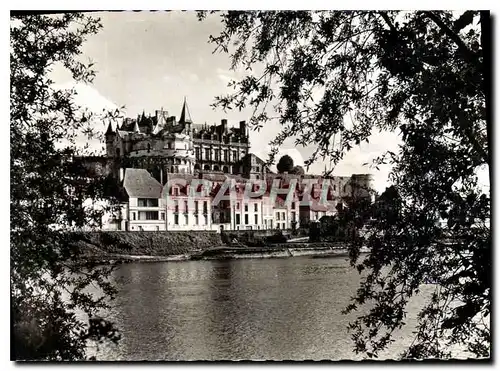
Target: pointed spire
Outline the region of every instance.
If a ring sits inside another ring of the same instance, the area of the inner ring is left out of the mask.
[[[191,116],[190,118],[189,110],[187,106],[186,97],[184,97],[184,101],[181,113],[180,120],[179,118],[179,123],[192,123]]]
[[[153,121],[152,124],[152,134],[157,135],[161,128],[160,121],[161,123],[161,116],[156,123],[157,124],[153,124]]]
[[[134,124],[133,132],[136,133],[140,133],[140,131],[139,126],[137,121],[135,121]]]
[[[113,128],[110,119],[108,125],[106,132],[105,131],[105,135],[110,135],[114,134]]]

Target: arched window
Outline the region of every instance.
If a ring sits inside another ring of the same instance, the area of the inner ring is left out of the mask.
[[[223,172],[225,173],[229,173],[229,169],[228,166],[224,166],[223,168]]]
[[[204,165],[204,168],[202,169],[206,170],[210,170],[210,165]]]
[[[214,171],[219,171],[219,166],[218,165],[214,165]]]

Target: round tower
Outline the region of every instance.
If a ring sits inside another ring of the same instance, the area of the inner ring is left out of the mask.
[[[351,177],[351,184],[352,196],[356,198],[367,198],[373,201],[374,191],[374,180],[372,174],[353,174]]]

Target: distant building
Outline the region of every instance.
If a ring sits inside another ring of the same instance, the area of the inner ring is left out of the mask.
[[[132,168],[143,168],[149,170],[162,184],[165,173],[175,173],[190,174],[200,171],[211,171],[232,174],[240,174],[246,171],[254,173],[252,168],[246,168],[247,164],[246,156],[249,152],[250,146],[247,126],[245,121],[239,122],[239,127],[229,127],[226,119],[222,119],[220,125],[196,124],[192,122],[186,101],[184,101],[179,120],[162,109],[156,110],[154,115],[146,115],[144,112],[136,118],[124,118],[123,123],[114,130],[110,122],[105,134],[106,146],[106,156],[119,166],[113,167]]]
[[[106,174],[113,179],[123,202],[120,212],[116,214],[106,228],[125,230],[241,230],[297,228],[318,220],[325,215],[335,215],[339,204],[344,205],[345,198],[354,197],[372,198],[370,190],[372,179],[370,174],[356,174],[346,177],[339,176],[325,177],[306,174],[302,175],[272,173],[264,160],[251,153],[247,124],[241,120],[237,127],[230,127],[226,118],[218,125],[197,124],[192,121],[186,101],[184,101],[179,119],[162,109],[155,111],[154,115],[141,114],[134,118],[126,118],[115,128],[109,123],[105,136],[106,144],[106,156],[98,158],[79,158],[79,162],[99,176]],[[266,191],[257,197],[244,198],[246,183],[253,180],[266,182]],[[210,181],[211,186],[202,193],[193,190],[190,184],[194,179]],[[213,203],[217,194],[226,181],[231,181],[234,192],[227,190],[223,201]],[[283,193],[293,182],[297,185],[290,200]],[[172,185],[167,182],[178,179],[185,180],[184,184]],[[272,191],[273,184],[283,191],[277,194]]]

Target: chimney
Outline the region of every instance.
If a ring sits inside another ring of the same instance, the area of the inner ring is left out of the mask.
[[[164,117],[168,116],[168,112],[162,109],[160,110],[155,110],[155,115],[157,124],[162,126],[165,124],[164,119]]]
[[[221,121],[222,127],[222,129],[223,133],[227,133],[227,119],[222,119]]]
[[[239,124],[240,131],[241,135],[246,136],[247,134],[247,132],[246,121],[240,121]]]
[[[172,126],[176,124],[176,118],[175,116],[171,116],[167,118],[167,124],[170,126]]]
[[[119,178],[120,182],[122,182],[124,178],[124,169],[122,168],[120,168],[119,174]]]

